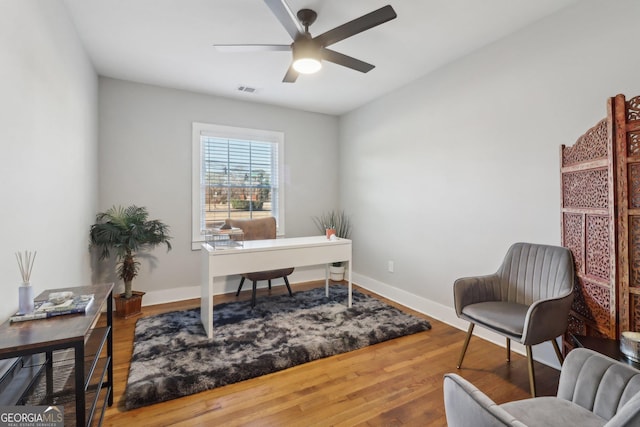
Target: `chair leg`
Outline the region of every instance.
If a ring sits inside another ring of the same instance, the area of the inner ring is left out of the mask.
[[[557,357],[561,366],[563,365],[564,361],[564,359],[561,351],[557,343],[556,339],[552,339],[551,341],[553,345]]]
[[[256,304],[256,295],[257,285],[257,281],[253,281],[252,298],[251,304],[251,308],[254,308]]]
[[[239,296],[239,292],[240,293],[244,283],[245,279],[245,277],[242,277],[237,291],[236,293],[236,297]]]
[[[268,288],[270,291],[272,287],[271,285],[271,281],[269,278],[268,283]]]
[[[532,354],[532,347],[530,346],[526,346],[526,349],[528,362],[529,378],[531,395],[535,398],[536,396],[536,386],[535,379],[534,364]]]
[[[293,297],[293,294],[288,280],[287,276],[284,276],[283,278],[287,288],[290,296]]]
[[[507,363],[510,363],[511,342],[512,341],[508,338],[506,338],[506,355],[507,355],[506,359]]]
[[[465,341],[463,345],[462,351],[457,366],[458,369],[460,369],[471,337],[475,324],[471,323],[470,323]]]

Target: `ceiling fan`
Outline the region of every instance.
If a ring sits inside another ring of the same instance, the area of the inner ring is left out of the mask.
[[[232,52],[265,51],[292,51],[293,60],[282,82],[294,83],[300,73],[307,74],[317,72],[321,67],[321,59],[365,73],[376,66],[327,48],[328,46],[393,19],[397,16],[392,6],[388,5],[346,23],[315,37],[309,33],[309,28],[315,21],[318,15],[315,11],[308,9],[301,9],[295,16],[284,0],[264,0],[267,5],[292,38],[294,43],[287,45],[261,44],[240,45],[214,44],[215,48],[221,51]]]

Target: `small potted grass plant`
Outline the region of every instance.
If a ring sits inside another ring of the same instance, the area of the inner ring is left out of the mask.
[[[320,232],[328,237],[334,233],[336,237],[348,239],[351,237],[352,225],[350,216],[346,214],[343,210],[331,210],[319,216],[313,217],[313,221]],[[343,262],[334,262],[330,267],[330,279],[333,281],[340,281],[344,280],[344,274],[345,268]],[[327,230],[335,230],[335,233],[333,231],[327,232]]]
[[[135,257],[139,252],[151,249],[162,244],[166,244],[167,250],[171,250],[169,227],[158,220],[149,220],[146,208],[133,205],[128,207],[115,206],[104,212],[98,213],[96,217],[96,223],[91,226],[90,233],[90,247],[97,247],[100,251],[100,259],[107,259],[113,251],[116,257],[118,278],[123,279],[125,286],[125,293],[113,295],[116,301],[116,314],[121,317],[130,317],[141,313],[141,303],[144,292],[132,291],[132,280],[137,276],[140,264]]]

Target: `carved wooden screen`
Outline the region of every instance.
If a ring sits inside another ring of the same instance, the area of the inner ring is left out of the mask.
[[[626,102],[623,95],[618,95],[612,100],[613,106],[614,140],[616,145],[617,182],[617,197],[619,201],[617,206],[619,275],[618,292],[618,336],[621,331],[640,331],[640,95]]]
[[[569,322],[569,332],[582,335],[601,336],[614,336],[616,324],[615,317],[615,229],[612,220],[615,206],[613,186],[614,167],[610,120],[604,119],[578,139],[572,147],[561,146],[562,222],[562,244],[571,250],[573,254],[577,278],[572,309]]]
[[[623,94],[608,100],[608,116],[582,135],[572,147],[561,146],[561,178],[562,244],[572,250],[577,276],[574,301],[570,315],[568,332],[582,335],[616,338],[622,330],[638,330],[640,326],[640,124],[639,96],[626,103]],[[571,348],[571,340],[565,340],[565,347]]]

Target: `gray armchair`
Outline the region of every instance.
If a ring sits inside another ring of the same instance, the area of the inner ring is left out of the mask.
[[[495,274],[485,276],[462,278],[454,282],[454,300],[457,316],[470,322],[470,324],[457,367],[461,367],[475,325],[477,324],[506,337],[507,361],[510,361],[510,347],[511,339],[526,346],[528,362],[530,386],[532,397],[536,395],[535,377],[531,346],[550,340],[562,365],[563,359],[555,338],[563,334],[567,328],[569,311],[573,298],[574,270],[572,257],[569,250],[562,247],[525,243],[517,243],[511,246],[501,266]]]
[[[532,398],[498,405],[469,382],[455,374],[446,374],[444,380],[444,398],[447,422],[449,427],[543,426],[548,427],[558,426],[603,427],[640,427],[640,372],[632,367],[587,349],[579,348],[569,353],[562,368],[557,396]]]

